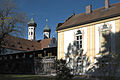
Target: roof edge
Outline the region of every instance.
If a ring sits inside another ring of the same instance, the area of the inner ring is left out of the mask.
[[[111,18],[120,16],[120,14],[116,14],[112,15],[100,18],[92,20],[78,24],[68,26],[62,27],[57,27],[56,30],[57,31],[70,28],[73,27],[74,27],[86,24],[99,21]]]

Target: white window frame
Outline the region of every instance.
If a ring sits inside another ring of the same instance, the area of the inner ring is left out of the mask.
[[[76,36],[76,44],[78,49],[82,49],[83,46],[82,41],[83,43],[82,32],[80,33],[78,33],[78,31],[82,31],[80,30],[77,31]]]

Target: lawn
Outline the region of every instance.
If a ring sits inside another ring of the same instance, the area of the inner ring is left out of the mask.
[[[55,80],[55,78],[53,77],[44,76],[36,75],[11,75],[13,74],[8,75],[4,74],[0,74],[0,80]]]
[[[20,75],[6,74],[0,74],[0,80],[56,80],[55,77],[46,76],[36,75]],[[75,78],[70,80],[92,80],[90,79],[85,79],[79,78]],[[96,79],[91,79],[94,80]]]

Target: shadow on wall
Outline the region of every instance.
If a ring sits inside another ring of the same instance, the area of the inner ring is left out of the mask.
[[[71,42],[68,46],[67,51],[67,52],[65,57],[67,61],[68,65],[68,67],[72,68],[73,70],[73,74],[76,75],[80,75],[85,74],[89,66],[90,65],[89,60],[87,56],[87,53],[84,53],[83,55],[83,49],[82,48],[78,48],[77,45],[76,41],[74,41],[72,46]]]
[[[89,69],[88,74],[92,74],[94,76],[103,76],[105,80],[111,80],[111,79],[113,80],[113,78],[116,79],[118,75],[119,78],[120,70],[120,32],[116,33],[111,33],[113,32],[107,33],[109,32],[104,32],[103,31],[102,36],[104,40],[103,43],[101,40],[101,49],[99,55],[102,55],[99,57],[95,57],[95,58],[97,61],[95,64],[92,68],[93,69]],[[115,41],[113,41],[113,38],[115,38]]]
[[[100,54],[99,52],[100,57],[95,57],[96,61],[96,63],[91,67],[93,68],[90,68],[90,64],[89,57],[87,57],[87,53],[84,53],[83,55],[83,49],[81,49],[77,48],[77,45],[75,40],[73,43],[74,44],[69,43],[66,55],[66,57],[65,57],[67,61],[69,67],[73,69],[73,73],[74,75],[89,74],[93,76],[102,76],[106,79],[109,79],[116,78],[116,76],[118,76],[120,72],[120,45],[120,32],[116,33],[111,33],[113,32],[107,33],[109,32],[103,32],[102,35],[102,37],[104,41],[101,41],[101,47]],[[112,39],[115,38],[115,41]]]

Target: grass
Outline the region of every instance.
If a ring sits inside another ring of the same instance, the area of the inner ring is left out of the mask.
[[[34,75],[21,75],[7,74],[0,74],[0,80],[56,80],[55,77],[50,76],[52,77],[48,76]],[[97,80],[95,79],[84,79],[80,78],[76,78],[74,79],[70,79],[73,80]]]
[[[55,80],[55,78],[53,77],[44,76],[36,75],[14,75],[10,74],[8,75],[4,74],[0,74],[0,80]]]

